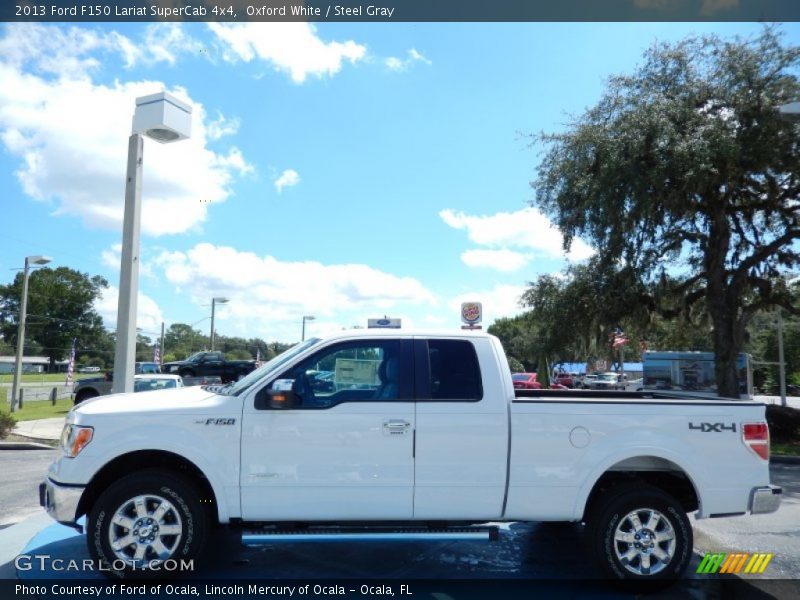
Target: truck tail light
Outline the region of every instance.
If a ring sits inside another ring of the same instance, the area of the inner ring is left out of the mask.
[[[768,461],[770,456],[769,435],[769,430],[766,422],[759,422],[757,423],[743,423],[742,428],[743,442],[748,447],[763,460]]]

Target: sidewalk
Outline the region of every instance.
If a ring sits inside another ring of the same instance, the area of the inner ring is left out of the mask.
[[[65,419],[64,417],[51,418],[35,420],[23,421],[18,422],[11,434],[29,439],[32,441],[56,441],[60,439]]]

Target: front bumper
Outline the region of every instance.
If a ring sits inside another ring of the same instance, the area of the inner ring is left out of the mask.
[[[770,485],[755,488],[752,490],[750,500],[750,507],[751,514],[760,514],[771,513],[777,511],[780,505],[783,492],[781,487]]]
[[[79,502],[85,488],[85,486],[65,485],[57,483],[48,478],[44,482],[39,485],[39,496],[40,504],[52,518],[61,523],[74,527],[77,519],[77,510]]]

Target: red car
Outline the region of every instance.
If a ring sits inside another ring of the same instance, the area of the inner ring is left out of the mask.
[[[541,389],[542,387],[541,383],[537,381],[537,373],[516,373],[512,375],[513,385],[515,389]]]

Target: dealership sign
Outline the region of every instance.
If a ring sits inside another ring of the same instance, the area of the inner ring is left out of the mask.
[[[368,328],[390,328],[397,329],[401,328],[401,319],[397,318],[393,318],[383,317],[385,318],[373,319],[368,319]]]

